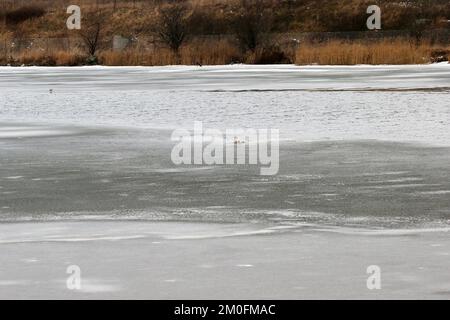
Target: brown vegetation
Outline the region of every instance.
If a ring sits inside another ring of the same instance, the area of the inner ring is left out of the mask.
[[[99,56],[99,61],[101,64],[114,66],[127,65],[141,65],[145,66],[164,65],[176,64],[191,65],[205,65],[228,64],[235,62],[241,62],[241,53],[236,46],[224,40],[209,40],[207,41],[191,43],[181,47],[177,53],[167,48],[156,48],[149,50],[143,50],[140,48],[132,48],[122,51],[113,51],[111,50],[102,52]]]
[[[24,51],[15,57],[0,57],[0,64],[5,65],[12,65],[19,66],[23,65],[30,66],[77,66],[82,65],[86,62],[86,57],[82,54],[78,52],[74,52],[58,51],[50,53],[43,52],[38,50],[28,50]]]
[[[331,41],[319,44],[315,43],[304,44],[297,50],[295,60],[296,64],[348,65],[361,64],[419,64],[432,62],[432,58],[433,46],[428,43],[424,43],[417,45],[416,42],[408,39],[397,39],[395,40],[384,40],[372,42],[366,42],[358,41],[354,42],[342,41]]]
[[[253,22],[257,18],[255,14],[264,15],[258,27],[267,29],[271,32],[316,32],[361,31],[366,30],[366,16],[365,12],[368,5],[377,4],[381,7],[383,15],[383,29],[388,30],[423,28],[436,28],[449,27],[447,22],[450,17],[450,2],[446,0],[419,0],[397,1],[369,0],[211,0],[78,0],[77,4],[81,5],[83,12],[98,11],[109,13],[109,24],[106,33],[125,31],[135,34],[141,34],[150,30],[146,26],[157,18],[159,8],[168,4],[181,3],[190,11],[191,20],[190,33],[195,34],[231,34],[236,31],[233,22],[244,15],[253,16]],[[22,30],[26,36],[36,36],[49,31],[56,32],[60,36],[64,26],[65,8],[74,1],[64,0],[0,0],[0,10],[1,16],[14,16],[16,23],[34,21],[25,25]]]
[[[175,54],[177,54],[186,37],[188,31],[187,14],[187,7],[182,4],[170,4],[172,5],[167,5],[160,8],[156,21],[155,26],[156,31],[161,41],[167,45]]]
[[[131,0],[78,0],[83,16],[82,28],[79,32],[66,29],[65,22],[68,16],[65,11],[71,0],[0,0],[0,63],[5,64],[73,65],[97,62],[108,65],[212,64],[221,64],[237,62],[248,63],[348,64],[365,63],[375,64],[384,63],[428,63],[448,59],[447,48],[449,39],[435,39],[429,30],[450,30],[450,2],[446,0],[412,0],[404,1],[362,0]],[[371,41],[353,36],[352,32],[368,32],[365,25],[367,5],[376,3],[381,6],[383,33],[393,29],[400,33]],[[67,48],[49,45],[58,41],[49,41],[46,46],[17,45],[24,39],[67,39],[72,45]],[[129,47],[122,51],[112,50],[112,39],[115,34],[131,39]],[[279,35],[298,35],[307,32],[317,33],[298,40],[296,36],[286,37],[282,41]],[[324,34],[331,31],[337,35]]]
[[[78,32],[79,36],[84,44],[84,48],[89,58],[93,59],[94,62],[96,59],[94,58],[99,47],[102,43],[103,39],[103,29],[105,28],[106,20],[106,15],[101,13],[92,12],[84,16],[83,23],[83,27]]]

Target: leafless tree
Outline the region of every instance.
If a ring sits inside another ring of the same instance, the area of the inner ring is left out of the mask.
[[[240,7],[240,11],[234,19],[234,28],[235,34],[243,49],[253,51],[263,42],[264,35],[270,31],[272,16],[264,9],[264,0],[241,0]]]
[[[165,43],[168,47],[176,53],[178,53],[178,50],[185,40],[187,33],[187,15],[188,11],[186,6],[183,4],[172,4],[161,7],[159,11],[159,16],[156,25],[156,31],[161,41]]]
[[[102,30],[104,26],[106,19],[105,14],[94,12],[96,13],[90,13],[85,16],[82,22],[81,28],[79,32],[79,35],[82,40],[86,50],[90,57],[95,57],[96,53],[99,48],[102,41]]]

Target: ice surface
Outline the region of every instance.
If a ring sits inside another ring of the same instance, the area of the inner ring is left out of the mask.
[[[275,66],[156,67],[0,68],[0,298],[254,298],[449,298],[450,154],[450,64],[418,66],[297,67],[289,65]],[[280,148],[280,173],[271,177],[261,177],[255,168],[246,166],[175,166],[170,162],[171,129],[182,127],[193,129],[193,121],[204,121],[204,128],[278,128],[283,139]],[[65,287],[66,267],[73,264],[82,267],[82,291],[70,291]],[[374,263],[382,268],[382,290],[371,291],[366,288],[366,267]]]
[[[125,126],[147,128],[193,128],[194,121],[204,121],[204,128],[269,128],[280,129],[281,138],[306,141],[370,139],[419,142],[437,145],[450,145],[450,131],[447,126],[450,115],[450,64],[437,64],[418,66],[374,66],[332,67],[320,66],[300,67],[288,65],[274,66],[249,66],[243,65],[204,67],[93,67],[67,68],[0,68],[0,121],[88,125]],[[18,133],[1,131],[0,138]]]

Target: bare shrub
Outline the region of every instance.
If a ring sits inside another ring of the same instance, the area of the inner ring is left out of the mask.
[[[96,53],[104,41],[103,36],[103,29],[106,22],[106,15],[102,13],[93,12],[87,14],[83,19],[81,27],[79,31],[79,35],[84,45],[84,49],[89,56],[90,63],[97,63]]]
[[[158,17],[155,28],[158,35],[161,41],[169,47],[173,52],[178,53],[179,49],[185,40],[188,31],[187,16],[188,11],[186,5],[182,4],[170,4],[160,8]]]
[[[235,35],[243,50],[255,51],[257,47],[263,44],[265,35],[270,31],[271,27],[272,17],[268,10],[265,10],[264,5],[264,1],[260,0],[241,0],[240,7],[240,11],[234,19],[233,24]]]

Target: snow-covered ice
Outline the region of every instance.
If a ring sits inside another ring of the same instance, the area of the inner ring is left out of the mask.
[[[450,293],[449,263],[450,197],[450,64],[414,66],[249,66],[245,65],[215,66],[28,68],[0,67],[0,298],[230,298],[411,298],[448,298]],[[170,160],[172,129],[182,127],[192,130],[194,121],[203,121],[204,128],[280,128],[280,170],[277,176],[262,177],[255,168],[244,166],[175,166]],[[383,290],[369,291],[366,287],[366,267],[375,263],[382,269]],[[70,291],[65,287],[68,265],[79,265],[83,273],[82,291]]]
[[[450,145],[450,131],[447,126],[450,116],[450,63],[418,66],[317,66],[301,67],[289,65],[271,66],[251,66],[243,65],[200,67],[90,67],[68,68],[0,68],[0,122],[65,123],[87,126],[124,126],[148,128],[192,128],[194,121],[203,121],[206,128],[237,128],[248,127],[281,129],[281,138],[305,141],[370,139],[419,142],[437,145]],[[0,137],[12,136],[14,131],[0,131]],[[43,135],[52,133],[44,131],[35,133]]]

